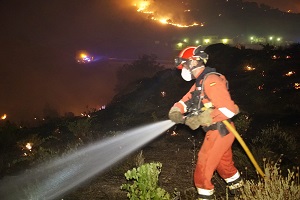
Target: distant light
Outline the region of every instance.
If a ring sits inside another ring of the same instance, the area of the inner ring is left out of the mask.
[[[188,39],[186,39],[182,40],[186,43],[188,42]]]
[[[199,44],[199,40],[196,40],[195,43],[198,44]]]
[[[269,40],[273,40],[273,39],[272,35],[270,38],[269,36]]]
[[[222,39],[222,43],[227,44],[229,40],[227,39]]]
[[[89,55],[89,53],[88,52],[84,50],[81,50],[77,52],[76,59],[78,63],[84,63],[82,64],[93,62],[91,61],[95,61],[94,60],[93,56]]]
[[[87,57],[87,55],[83,53],[79,56],[83,59]]]
[[[177,43],[178,48],[182,48],[183,44],[184,43],[179,42],[181,43]]]
[[[300,89],[300,83],[294,83],[294,88],[296,89]]]
[[[281,41],[281,38],[277,38],[277,41]]]
[[[204,43],[206,44],[210,43],[210,39],[204,39]]]

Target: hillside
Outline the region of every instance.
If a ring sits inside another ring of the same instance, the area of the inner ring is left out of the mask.
[[[299,78],[299,44],[284,50],[274,50],[265,49],[260,51],[239,49],[220,44],[210,46],[207,50],[211,56],[208,65],[215,68],[226,76],[229,82],[229,89],[233,99],[240,107],[241,112],[234,120],[238,130],[249,146],[261,166],[263,165],[263,158],[267,158],[271,161],[275,161],[280,158],[283,171],[294,166],[299,166],[299,146],[300,142],[298,121],[300,113],[299,104],[300,96],[295,84]],[[76,152],[78,148],[106,138],[115,138],[124,131],[139,126],[167,119],[167,114],[171,106],[183,96],[193,83],[182,81],[179,70],[173,69],[165,69],[156,73],[153,77],[140,79],[133,82],[121,93],[115,97],[105,110],[89,113],[90,118],[85,117],[50,119],[39,127],[34,128],[20,129],[11,124],[2,124],[1,129],[1,174],[2,180],[0,184],[6,184],[5,179],[42,161],[49,161],[57,155],[70,150]],[[136,166],[136,158],[142,149],[145,163],[152,162],[161,162],[163,166],[159,182],[160,186],[171,193],[177,188],[182,199],[193,199],[195,195],[192,179],[195,156],[201,144],[204,134],[201,130],[192,131],[184,125],[175,125],[156,139],[143,147],[136,149],[131,155],[124,158],[97,174],[80,186],[63,195],[63,199],[126,199],[126,193],[120,190],[120,185],[126,182],[124,175],[126,171]],[[237,167],[249,178],[257,179],[255,171],[239,144],[235,142],[233,148]],[[216,186],[220,199],[225,197],[225,185],[216,173],[213,181]],[[25,147],[29,142],[33,143],[30,151]],[[291,71],[295,72],[290,76],[284,75]],[[251,66],[254,70],[249,71],[247,67]],[[275,54],[278,59],[272,59]],[[72,170],[65,169],[71,174]],[[115,152],[121,147],[117,146]],[[28,179],[34,181],[35,177]]]

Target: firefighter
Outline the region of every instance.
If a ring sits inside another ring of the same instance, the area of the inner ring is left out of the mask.
[[[201,46],[196,47],[188,47],[182,50],[179,55],[174,61],[178,69],[181,69],[181,75],[184,80],[189,81],[195,78],[195,83],[186,95],[179,101],[175,103],[169,112],[169,119],[178,124],[185,124],[194,130],[200,127],[206,132],[203,143],[198,154],[197,162],[194,174],[194,182],[200,199],[214,199],[214,186],[211,181],[214,172],[217,171],[220,176],[225,180],[231,193],[234,195],[243,184],[240,174],[234,164],[232,156],[232,144],[235,138],[233,134],[227,130],[222,121],[227,119],[233,125],[230,119],[238,113],[239,109],[232,99],[228,90],[228,86],[226,78],[221,74],[217,73],[215,69],[206,66],[208,59],[208,54],[203,50]]]

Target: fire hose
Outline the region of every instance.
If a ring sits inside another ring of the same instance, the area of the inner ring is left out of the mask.
[[[265,178],[265,174],[264,173],[257,163],[254,157],[247,146],[244,141],[234,127],[226,120],[224,120],[223,123],[225,124],[229,131],[233,133],[235,137],[241,145],[245,151],[255,168],[262,177]]]

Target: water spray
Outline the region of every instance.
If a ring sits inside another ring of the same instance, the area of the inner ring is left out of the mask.
[[[89,145],[74,152],[40,165],[35,168],[25,171],[18,175],[4,178],[0,181],[0,195],[1,199],[9,200],[24,199],[43,199],[48,200],[60,197],[72,189],[78,186],[87,180],[99,174],[108,168],[156,138],[172,127],[175,123],[170,120],[165,120],[136,128],[131,130],[126,131],[118,135]]]

